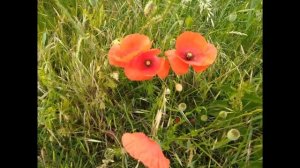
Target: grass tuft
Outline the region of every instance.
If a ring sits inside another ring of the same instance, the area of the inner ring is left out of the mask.
[[[185,0],[153,0],[153,9],[145,16],[144,9],[148,1],[128,0],[124,1],[94,0],[85,1],[71,0],[39,0],[38,7],[38,167],[99,167],[144,167],[123,151],[120,139],[124,132],[143,131],[160,143],[166,157],[170,159],[171,167],[262,167],[262,26],[261,19],[262,1],[256,0],[220,0],[216,1],[204,0],[191,1]],[[173,72],[163,81],[156,77],[152,81],[138,82],[129,81],[122,70],[109,65],[107,55],[109,49],[114,41],[132,33],[143,33],[153,40],[153,48],[160,48],[163,52],[174,47],[176,37],[184,31],[201,32],[210,43],[214,43],[218,50],[218,56],[216,62],[200,75],[191,70],[188,74],[178,77]],[[240,136],[236,141],[228,141],[227,134],[232,129],[238,129]],[[187,108],[183,111],[177,110],[180,103],[185,103]],[[182,84],[182,91],[176,91],[176,84]],[[226,117],[218,116],[221,111],[226,112]],[[164,94],[168,87],[170,94]],[[156,129],[152,129],[154,124]]]

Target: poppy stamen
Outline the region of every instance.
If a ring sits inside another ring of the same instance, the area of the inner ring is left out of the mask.
[[[191,60],[193,58],[193,54],[191,52],[187,52],[186,55],[185,55],[187,60]]]
[[[145,63],[145,64],[148,68],[150,66],[152,62],[150,60],[146,60]]]

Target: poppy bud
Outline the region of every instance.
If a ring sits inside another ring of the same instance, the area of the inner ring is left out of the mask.
[[[218,115],[219,117],[225,119],[227,116],[227,112],[223,111],[221,111]]]
[[[181,111],[184,111],[186,108],[187,107],[185,103],[181,103],[178,105],[178,109]]]
[[[168,87],[165,91],[166,96],[167,95],[170,94],[170,89]]]
[[[230,140],[236,140],[240,137],[240,133],[239,130],[235,129],[230,129],[232,130],[229,130],[227,134],[227,138]]]
[[[181,92],[183,88],[181,84],[177,83],[176,82],[176,86],[175,84],[176,91]]]
[[[206,115],[202,115],[200,119],[203,121],[207,121],[208,120],[208,116]]]
[[[237,16],[237,14],[236,13],[231,13],[228,17],[228,19],[230,22],[234,22],[236,20]]]

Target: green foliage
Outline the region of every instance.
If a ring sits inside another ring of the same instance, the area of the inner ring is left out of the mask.
[[[85,1],[77,0],[39,0],[38,6],[38,167],[45,167],[117,167],[135,167],[137,162],[122,151],[121,137],[124,132],[142,131],[150,136],[152,124],[161,105],[164,88],[170,88],[170,94],[167,95],[166,112],[162,117],[161,125],[154,139],[159,142],[165,154],[170,160],[172,167],[261,167],[262,163],[262,29],[261,17],[262,2],[258,0],[219,0],[215,1],[207,0],[184,1],[176,0],[154,0],[155,10],[149,15],[145,16],[144,11],[147,1],[128,0],[124,1],[94,0]],[[153,47],[162,49],[161,57],[165,51],[174,47],[176,37],[185,30],[199,32],[204,35],[206,39],[218,48],[218,56],[216,62],[201,74],[194,73],[192,68],[188,74],[178,77],[173,72],[163,81],[156,77],[152,81],[138,82],[129,81],[125,76],[123,71],[108,64],[107,53],[113,41],[132,33],[143,33],[153,40]],[[239,139],[235,141],[227,141],[226,133],[231,129],[237,129],[241,132]],[[186,109],[183,114],[178,111],[178,106],[181,102],[186,104]],[[175,83],[181,83],[184,89],[179,93],[175,89]],[[227,112],[226,119],[218,116],[221,111]],[[119,73],[118,81],[111,75],[115,72]],[[206,121],[200,120],[203,115],[208,116]],[[180,122],[175,122],[176,117],[181,118]]]

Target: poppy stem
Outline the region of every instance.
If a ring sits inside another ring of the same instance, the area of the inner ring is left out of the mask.
[[[155,119],[152,126],[152,134],[151,132],[152,137],[155,137],[157,133],[157,131],[161,122],[161,120],[164,113],[165,115],[166,109],[166,88],[163,88],[164,91],[163,92],[162,97],[161,95],[160,100],[162,99],[160,107],[157,112]]]
[[[138,159],[138,162],[135,168],[138,168],[140,161]]]
[[[183,117],[189,124],[191,126],[193,126],[191,123],[182,110],[179,110],[179,111]]]

